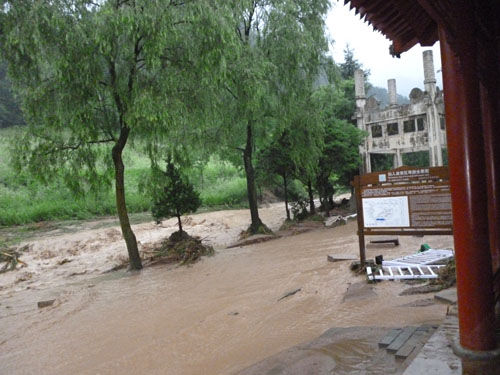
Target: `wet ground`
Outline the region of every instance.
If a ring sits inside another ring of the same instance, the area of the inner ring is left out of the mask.
[[[222,219],[211,225],[226,234],[218,244],[216,235],[209,231],[210,225],[198,228],[216,245],[217,254],[189,267],[155,266],[136,274],[120,271],[104,274],[100,272],[111,265],[101,260],[123,245],[117,242],[100,244],[99,239],[106,232],[117,228],[98,229],[69,234],[50,236],[32,244],[32,252],[38,254],[46,250],[56,252],[56,259],[60,258],[60,251],[70,251],[76,241],[92,240],[95,247],[85,246],[84,260],[74,260],[87,273],[70,277],[56,262],[48,268],[55,277],[56,282],[43,275],[44,269],[34,272],[32,279],[11,284],[4,282],[0,295],[0,359],[3,374],[37,373],[42,374],[104,374],[127,373],[170,374],[232,374],[283,350],[318,337],[331,327],[371,326],[390,327],[442,322],[447,306],[433,302],[429,295],[397,296],[408,286],[397,281],[366,285],[364,276],[351,274],[348,261],[332,263],[327,261],[327,254],[358,255],[358,246],[355,221],[336,228],[326,228],[250,246],[224,249],[223,245],[239,231],[238,223],[245,227],[248,212],[231,211],[227,216],[218,212]],[[423,242],[437,248],[453,246],[451,236],[421,238],[401,237],[401,246],[368,246],[367,257],[383,254],[385,259],[415,252]],[[143,224],[137,228],[141,242],[164,236],[168,229],[155,228],[153,224]],[[263,209],[263,217],[273,218],[276,228],[282,218],[272,214],[273,208],[267,213]],[[37,301],[56,299],[52,306],[38,309]],[[192,215],[193,223],[209,222],[206,217]],[[281,299],[285,295],[298,289],[297,293]]]

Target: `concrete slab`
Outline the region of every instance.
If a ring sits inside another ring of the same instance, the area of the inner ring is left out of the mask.
[[[358,299],[372,298],[376,296],[375,292],[372,285],[365,282],[360,282],[356,283],[353,283],[349,285],[343,297],[343,303],[349,300]]]
[[[367,374],[374,375],[401,374],[413,356],[404,361],[396,359],[394,355],[390,354],[383,348],[378,347],[379,340],[389,332],[391,328],[369,327],[350,327],[348,328],[333,328],[327,331],[320,337],[308,343],[296,346],[270,357],[240,372],[239,375],[307,375],[336,374]]]
[[[339,254],[331,254],[327,256],[327,260],[331,262],[344,261],[353,261],[359,259],[356,257],[351,255]]]
[[[435,294],[434,298],[437,300],[450,304],[456,304],[457,302],[457,293],[456,288],[450,288],[441,291]]]
[[[402,375],[462,375],[462,367],[461,360],[453,352],[451,344],[458,335],[458,319],[453,316],[448,316],[445,321],[430,338],[411,363]]]
[[[417,328],[418,327],[410,326],[409,327],[405,327],[403,330],[396,338],[387,348],[387,351],[392,353],[396,353],[408,340],[415,332]]]

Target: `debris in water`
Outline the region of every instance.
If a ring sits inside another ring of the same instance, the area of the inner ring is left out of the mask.
[[[27,264],[18,258],[22,254],[14,249],[10,248],[11,249],[5,249],[0,251],[0,263],[5,263],[3,267],[0,270],[0,274],[11,270],[15,270],[18,265],[25,266],[27,266]]]
[[[354,256],[342,254],[329,254],[331,255],[327,255],[327,261],[331,262],[344,261],[352,260],[356,260],[356,258]]]
[[[170,262],[178,262],[181,264],[190,264],[195,262],[201,258],[201,256],[210,256],[214,254],[214,250],[212,246],[204,245],[200,239],[189,235],[183,231],[182,232],[176,231],[167,239],[163,241],[157,249],[153,249],[152,254],[147,254],[143,252],[143,257],[150,256],[150,261],[154,263],[160,261],[169,263]]]
[[[300,291],[301,291],[301,288],[298,288],[298,289],[291,291],[287,293],[277,300],[279,301],[283,299],[294,295]]]
[[[394,246],[398,246],[400,245],[399,240],[399,238],[384,238],[382,239],[370,240],[370,243],[373,244],[391,244],[391,242]]]
[[[87,270],[85,270],[78,272],[74,272],[68,275],[68,277],[78,276],[83,275],[87,273]]]
[[[53,300],[49,300],[41,301],[37,302],[38,309],[39,308],[43,308],[48,307],[53,305],[55,301],[55,299],[51,299]]]

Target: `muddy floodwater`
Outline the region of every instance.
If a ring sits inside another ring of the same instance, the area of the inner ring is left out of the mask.
[[[398,296],[408,285],[396,281],[365,285],[365,276],[357,276],[350,272],[348,261],[333,263],[327,261],[327,254],[358,255],[358,246],[355,221],[336,228],[321,228],[310,232],[244,247],[225,249],[224,245],[241,227],[234,229],[229,221],[225,236],[218,244],[215,234],[211,241],[216,247],[216,254],[189,267],[166,265],[153,266],[138,273],[122,271],[101,273],[111,262],[104,264],[99,260],[112,244],[103,245],[102,255],[97,242],[91,252],[87,249],[82,260],[54,256],[46,271],[58,282],[52,282],[43,276],[43,261],[30,280],[12,281],[12,276],[0,280],[0,369],[0,374],[233,374],[265,358],[297,344],[314,339],[331,327],[374,326],[388,327],[440,322],[445,316],[446,306],[433,302],[429,295]],[[415,252],[423,242],[437,248],[452,247],[452,238],[447,236],[423,237],[400,237],[401,247],[368,245],[368,258],[382,253],[386,259]],[[43,246],[34,239],[31,252],[58,251],[84,239],[80,233],[57,234],[40,240]],[[155,231],[162,231],[150,223],[138,227],[138,237],[143,242],[156,236]],[[232,221],[248,225],[247,211],[231,211],[228,215],[242,215]],[[90,241],[98,237],[108,228],[83,231]],[[55,299],[54,305],[38,309],[37,301]],[[70,277],[70,263],[79,265],[80,273]],[[193,215],[192,219],[198,223],[209,216]],[[267,209],[281,212],[281,206],[274,206]],[[296,293],[280,300],[285,294],[298,289]],[[274,224],[275,229],[282,217],[280,212]],[[353,344],[353,350],[363,350],[358,344]],[[123,247],[118,238],[115,247]]]

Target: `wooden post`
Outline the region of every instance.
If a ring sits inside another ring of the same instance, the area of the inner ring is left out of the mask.
[[[357,209],[358,234],[359,241],[360,255],[360,269],[364,269],[366,264],[365,243],[364,227],[363,210],[362,204],[361,191],[360,176],[355,176],[353,184],[355,192]]]
[[[472,16],[472,12],[463,12],[464,16],[460,44],[462,51],[459,55],[451,47],[444,29],[439,26],[439,34],[441,50],[447,130],[447,135],[452,203],[456,266],[460,337],[460,343],[464,348],[476,351],[490,351],[496,348],[494,317],[493,279],[488,228],[488,200],[486,184],[486,170],[479,88],[476,72],[475,45],[472,37],[474,30]]]

